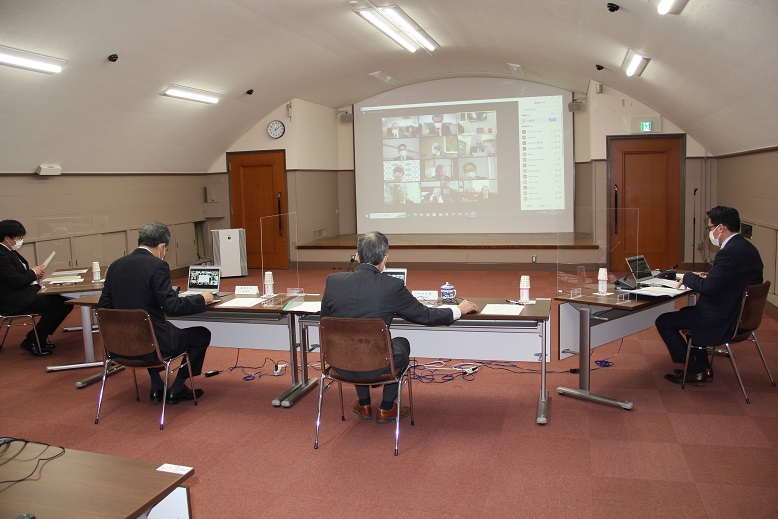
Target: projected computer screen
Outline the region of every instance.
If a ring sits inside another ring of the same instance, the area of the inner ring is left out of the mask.
[[[355,105],[355,157],[358,231],[379,230],[392,233],[450,233],[569,232],[573,230],[573,174],[572,117],[566,108],[573,94],[555,88],[522,81],[473,78],[434,81],[395,89]]]

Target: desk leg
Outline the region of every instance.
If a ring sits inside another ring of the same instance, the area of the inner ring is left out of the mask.
[[[547,352],[546,345],[546,331],[547,321],[542,321],[538,323],[542,347],[541,348],[541,388],[538,403],[537,417],[536,422],[542,425],[547,423],[548,417],[548,406],[549,398],[546,383],[546,376],[547,372],[546,357]]]
[[[289,328],[290,342],[290,365],[292,372],[292,385],[272,401],[272,405],[276,407],[292,407],[296,401],[307,393],[318,381],[318,379],[307,380],[307,330],[301,332],[302,342],[300,346],[301,352],[301,361],[302,365],[298,366],[297,358],[296,321],[294,314],[287,314]],[[298,376],[298,368],[300,371],[300,376]]]
[[[57,365],[47,366],[47,372],[67,370],[73,369],[102,367],[103,361],[95,361],[94,350],[94,346],[92,334],[92,311],[90,305],[79,305],[81,315],[85,360],[83,363],[64,365]]]
[[[560,394],[574,397],[599,403],[619,407],[628,410],[633,409],[633,402],[620,400],[590,393],[589,389],[590,379],[590,327],[591,309],[587,306],[581,306],[576,309],[579,313],[579,390],[563,387],[558,387],[556,391]]]

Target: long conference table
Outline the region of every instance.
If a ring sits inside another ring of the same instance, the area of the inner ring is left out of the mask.
[[[661,314],[674,311],[676,299],[687,295],[692,306],[696,300],[696,295],[687,289],[669,293],[667,297],[645,297],[639,298],[627,292],[616,292],[611,285],[610,295],[599,295],[595,293],[585,293],[567,294],[555,298],[560,303],[558,310],[560,359],[573,355],[579,355],[579,388],[570,388],[561,386],[556,389],[559,394],[621,408],[629,410],[633,408],[633,402],[590,393],[591,349],[655,326],[655,320]]]
[[[188,518],[191,514],[187,489],[180,484],[194,474],[194,468],[135,459],[124,458],[15,440],[7,443],[0,441],[0,480],[7,483],[0,483],[0,517],[12,519],[29,513],[38,519],[75,519],[134,518],[166,519],[171,517]],[[64,451],[63,455],[47,461],[42,459],[52,457]]]
[[[475,314],[466,315],[451,325],[434,327],[415,324],[396,317],[392,324],[393,333],[402,335],[411,340],[413,357],[472,359],[491,361],[540,361],[540,394],[538,400],[537,424],[546,424],[548,417],[548,392],[546,386],[546,364],[549,359],[550,341],[550,299],[538,299],[532,304],[520,306],[505,305],[505,301],[491,298],[472,298],[482,311]],[[317,294],[281,294],[248,307],[232,306],[245,298],[232,294],[220,294],[218,303],[210,305],[205,312],[181,317],[169,317],[170,321],[180,327],[205,326],[212,331],[211,345],[217,346],[256,349],[289,350],[291,385],[271,401],[277,407],[291,407],[318,383],[318,377],[309,377],[307,356],[318,340],[318,307],[321,297]],[[92,308],[97,304],[98,293],[69,301],[81,307],[82,316],[88,315],[91,323]],[[518,316],[484,312],[488,308],[498,309],[502,304],[519,311]],[[86,340],[89,328],[84,328],[86,356],[94,358],[93,342]],[[76,387],[84,387],[84,381],[80,381]]]

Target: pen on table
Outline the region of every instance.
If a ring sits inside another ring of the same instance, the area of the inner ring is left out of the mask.
[[[524,303],[518,300],[506,299],[506,302],[519,305],[524,305]]]

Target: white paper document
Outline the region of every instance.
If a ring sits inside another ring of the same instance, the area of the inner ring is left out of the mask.
[[[75,275],[82,274],[86,273],[89,269],[75,269],[77,270],[61,271],[57,271],[51,274],[52,277],[69,276]]]
[[[678,289],[663,287],[659,287],[645,287],[630,291],[631,295],[632,294],[655,297],[671,297],[679,295],[689,291],[688,289]]]
[[[193,468],[185,466],[165,463],[156,469],[158,471],[184,475],[193,470]]]
[[[321,309],[321,302],[297,302],[293,301],[288,303],[284,309],[284,310],[291,311],[310,313],[319,313]]]
[[[484,315],[514,316],[519,316],[523,309],[523,306],[514,304],[486,304],[479,314]]]
[[[51,277],[44,280],[46,282],[52,284],[78,283],[83,281],[83,278],[80,276],[57,276],[55,277]]]
[[[255,298],[241,297],[239,298],[235,298],[229,301],[227,301],[218,305],[221,308],[249,308],[261,303],[263,300],[260,298]]]
[[[56,251],[52,251],[51,253],[43,263],[42,265],[44,269],[48,267],[49,264],[56,254]]]

